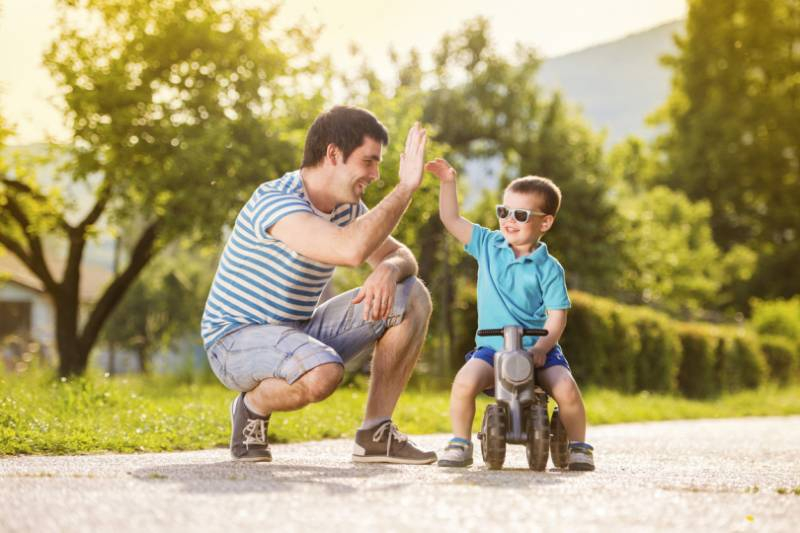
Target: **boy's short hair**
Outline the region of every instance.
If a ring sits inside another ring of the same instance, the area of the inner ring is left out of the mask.
[[[370,112],[361,108],[350,106],[336,106],[320,114],[314,121],[308,131],[306,136],[302,167],[313,167],[319,164],[325,156],[328,144],[333,144],[342,150],[345,162],[350,154],[364,142],[364,137],[367,136],[386,146],[389,140],[388,133],[384,125]]]
[[[562,196],[560,189],[553,181],[547,178],[536,176],[526,176],[515,179],[506,187],[506,191],[530,194],[539,194],[544,200],[544,204],[541,208],[544,213],[555,216],[559,210]]]

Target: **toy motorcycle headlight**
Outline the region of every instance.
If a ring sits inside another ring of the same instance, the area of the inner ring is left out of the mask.
[[[530,358],[521,353],[512,353],[503,358],[502,376],[511,383],[516,384],[523,384],[531,379],[533,367]]]

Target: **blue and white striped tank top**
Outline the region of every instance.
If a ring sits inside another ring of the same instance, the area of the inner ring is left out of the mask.
[[[312,213],[340,226],[346,226],[367,210],[363,204],[343,204],[336,207],[331,214],[321,213],[308,200],[298,169],[276,180],[264,183],[256,190],[237,216],[233,230],[224,248],[206,304],[201,325],[202,335],[206,349],[226,334],[247,325],[277,323],[309,319],[326,284],[332,276],[335,266],[312,260],[293,251],[281,241],[272,237],[267,230],[278,221],[289,214],[300,212]]]

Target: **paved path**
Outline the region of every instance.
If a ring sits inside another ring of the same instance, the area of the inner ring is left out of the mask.
[[[445,469],[432,466],[359,465],[349,463],[350,440],[333,440],[272,447],[275,460],[272,464],[235,464],[228,461],[227,450],[154,454],[0,458],[0,532],[167,531],[222,531],[232,533],[252,531],[490,531],[800,531],[800,476],[800,417],[690,421],[600,426],[590,429],[597,452],[598,471],[592,473],[534,472],[528,471],[522,446],[510,446],[505,471],[486,471],[476,449],[476,465],[468,470]],[[445,435],[416,437],[416,442],[436,449],[444,445]]]

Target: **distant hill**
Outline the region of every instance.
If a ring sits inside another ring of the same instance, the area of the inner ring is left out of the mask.
[[[683,31],[685,21],[678,20],[610,42],[593,46],[583,50],[545,60],[539,72],[538,80],[544,87],[560,89],[567,100],[580,106],[592,126],[597,129],[607,128],[609,144],[614,143],[632,134],[645,138],[652,138],[657,132],[644,124],[644,119],[665,101],[669,93],[671,72],[659,63],[660,56],[676,51],[672,35]]]

